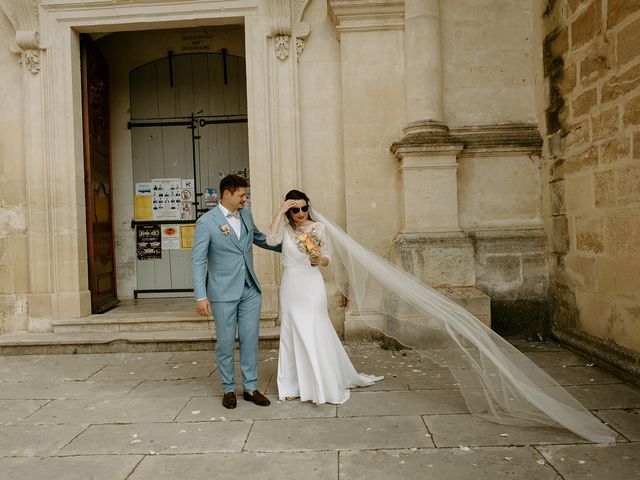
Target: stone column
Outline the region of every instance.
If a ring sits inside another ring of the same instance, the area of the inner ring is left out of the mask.
[[[428,284],[438,288],[452,299],[461,304],[486,323],[490,323],[489,298],[476,288],[474,248],[471,239],[460,230],[458,199],[458,157],[465,145],[451,134],[445,122],[443,106],[440,0],[412,0],[405,3],[405,27],[404,38],[406,123],[404,129],[405,137],[391,146],[400,164],[402,187],[402,224],[400,232],[394,243],[395,260],[400,266]]]
[[[422,123],[425,119],[435,122],[443,122],[442,74],[440,12],[440,0],[413,0],[405,2],[405,27],[404,40],[405,60],[406,118],[409,125],[418,122]]]
[[[403,194],[403,233],[459,231],[457,197],[457,155],[462,149],[461,145],[451,144],[443,113],[440,11],[440,0],[413,0],[406,3],[404,45],[406,123],[404,128],[405,138],[392,148],[401,163]]]

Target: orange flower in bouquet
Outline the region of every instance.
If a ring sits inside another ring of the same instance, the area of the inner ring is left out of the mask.
[[[298,249],[302,252],[308,255],[313,258],[321,256],[321,249],[322,243],[316,232],[315,228],[307,232],[301,234],[296,237],[298,244]]]

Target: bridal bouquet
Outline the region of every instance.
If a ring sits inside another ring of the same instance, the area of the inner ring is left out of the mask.
[[[312,257],[319,257],[321,253],[321,245],[322,243],[316,232],[315,227],[309,231],[301,234],[296,237],[298,244],[298,249],[302,252]]]

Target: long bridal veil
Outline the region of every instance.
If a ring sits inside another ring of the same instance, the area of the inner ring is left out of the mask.
[[[397,267],[363,247],[332,222],[314,209],[312,214],[325,225],[333,253],[331,265],[339,289],[349,300],[349,307],[372,327],[451,371],[472,415],[504,424],[562,426],[591,442],[607,444],[615,443],[615,433],[587,410],[550,376],[509,343],[482,323],[466,310]]]

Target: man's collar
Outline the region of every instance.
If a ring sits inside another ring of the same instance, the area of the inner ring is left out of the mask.
[[[224,216],[228,215],[230,212],[227,208],[222,205],[222,203],[219,203],[218,205]]]

